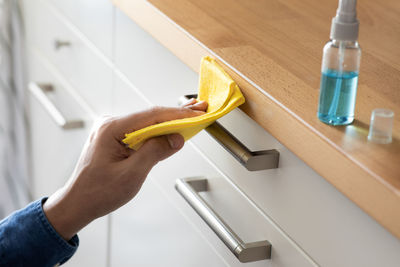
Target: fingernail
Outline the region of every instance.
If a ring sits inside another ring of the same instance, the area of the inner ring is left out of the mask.
[[[205,101],[201,101],[196,103],[195,102],[194,106],[199,106],[205,103],[203,102]]]
[[[177,149],[181,147],[182,139],[181,141],[182,137],[180,135],[176,134],[171,134],[173,135],[167,135],[167,139],[169,144],[172,149]]]
[[[191,105],[196,102],[196,99],[194,98],[192,98],[190,99],[183,104],[183,106]]]

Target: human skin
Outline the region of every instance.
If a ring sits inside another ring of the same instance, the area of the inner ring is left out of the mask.
[[[127,133],[155,124],[167,121],[202,115],[207,107],[207,103],[191,99],[183,107],[177,108],[157,107],[141,112],[118,118],[108,117],[93,130],[83,149],[81,156],[71,177],[65,185],[47,199],[43,206],[47,218],[54,228],[65,240],[69,240],[78,232],[92,221],[117,209],[131,200],[139,191],[148,174],[154,165],[179,151],[184,146],[184,138],[178,134],[165,135],[149,139],[136,151],[127,148],[121,141]]]

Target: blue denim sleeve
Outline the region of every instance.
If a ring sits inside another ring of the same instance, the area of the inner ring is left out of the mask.
[[[74,254],[78,247],[79,243],[79,239],[76,235],[68,242],[63,239],[55,230],[49,222],[46,217],[43,210],[42,205],[48,198],[44,198],[33,202],[26,207],[20,210],[15,212],[0,222],[0,267],[11,266],[53,266],[64,263]]]

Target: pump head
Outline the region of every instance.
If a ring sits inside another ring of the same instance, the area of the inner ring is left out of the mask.
[[[336,15],[332,20],[332,23],[330,37],[332,39],[343,41],[356,41],[358,38],[358,34],[359,22],[357,18],[356,11],[356,6],[357,0],[339,0],[339,3]]]

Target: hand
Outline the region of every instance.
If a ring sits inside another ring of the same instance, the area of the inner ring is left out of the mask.
[[[125,134],[151,125],[171,120],[202,115],[207,107],[207,103],[191,99],[183,108],[171,108],[159,107],[120,118],[107,118],[91,135],[85,145],[77,165],[70,179],[65,186],[49,197],[42,207],[49,221],[60,235],[67,240],[71,239],[78,231],[95,219],[113,211],[130,201],[138,192],[152,167],[160,161],[172,155],[182,148],[184,144],[183,137],[178,134],[157,137],[148,140],[136,151],[129,149],[121,142]]]

